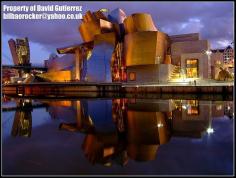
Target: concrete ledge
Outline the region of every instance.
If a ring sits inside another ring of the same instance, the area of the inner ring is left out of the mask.
[[[232,93],[233,95],[233,90],[234,86],[144,86],[132,86],[128,87],[123,87],[124,92],[131,93],[223,93]]]
[[[123,86],[119,83],[33,83],[31,84],[14,84],[4,85],[2,89],[4,95],[5,94],[12,95],[29,96],[52,95],[56,95],[60,98],[60,95],[67,95],[67,94],[71,95],[74,93],[79,93],[84,95],[82,96],[90,95],[94,92],[93,96],[105,96],[107,93],[126,94],[130,93],[135,94],[140,93],[138,94],[159,93],[175,93],[186,94],[190,93],[203,94],[201,93],[210,94],[233,94],[234,85],[226,86],[169,86],[135,86],[137,85],[129,86]],[[85,94],[89,92],[91,94]]]

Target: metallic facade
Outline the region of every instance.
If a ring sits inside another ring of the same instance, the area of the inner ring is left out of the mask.
[[[180,72],[187,69],[180,68],[181,62],[188,59],[181,59],[185,56],[192,56],[189,54],[201,53],[209,48],[208,41],[206,40],[200,40],[198,33],[169,36],[158,29],[153,22],[151,15],[144,13],[137,13],[127,16],[123,10],[119,9],[115,9],[106,16],[101,10],[95,12],[87,11],[83,17],[78,29],[84,42],[77,45],[57,49],[58,53],[63,54],[74,54],[74,59],[65,62],[64,68],[57,65],[62,66],[64,62],[60,64],[56,64],[59,60],[52,65],[55,70],[53,71],[71,71],[71,81],[106,82],[167,82],[173,79],[174,76],[182,77]],[[202,70],[204,72],[198,76],[206,77],[203,66],[198,66],[200,74]],[[197,59],[200,61],[205,60],[205,57]],[[200,65],[205,65],[205,62],[199,62]],[[209,74],[209,70],[207,67],[206,69]]]
[[[152,19],[151,15],[143,13],[136,13],[129,16],[124,20],[125,32],[128,33],[132,33],[142,31],[157,31],[157,29],[154,24],[152,20]]]

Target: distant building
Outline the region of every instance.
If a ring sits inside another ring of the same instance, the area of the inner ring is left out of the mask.
[[[31,65],[30,60],[30,50],[28,38],[26,37],[27,38],[12,40],[14,39],[10,39],[8,42],[9,46],[12,56],[14,65],[18,65],[29,66]],[[29,72],[28,68],[23,70],[18,70],[18,74],[19,74],[17,78],[12,78],[14,82],[20,81],[19,82],[24,80],[26,76]]]
[[[232,63],[230,62],[234,61],[234,49],[230,46],[228,46],[224,49],[217,49],[211,50],[213,54],[214,53],[218,53],[222,54],[222,58],[224,63]]]
[[[225,48],[223,54],[224,63],[229,63],[233,61],[234,59],[234,51],[232,47],[230,46],[229,46]]]
[[[10,82],[12,77],[17,77],[18,75],[18,71],[15,69],[6,68],[2,68],[2,83],[9,83]]]
[[[224,49],[217,49],[211,50],[212,52],[211,57],[212,79],[218,79],[219,74],[223,69],[227,71],[233,76],[234,76],[234,51],[232,47],[230,46],[229,46]]]
[[[11,39],[8,41],[10,49],[13,59],[14,64],[17,65],[30,65],[30,51],[29,44],[27,36],[26,38],[20,39],[16,39],[16,41],[12,39]]]

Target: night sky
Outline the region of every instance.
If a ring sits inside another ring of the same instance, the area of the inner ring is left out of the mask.
[[[79,5],[83,6],[82,12],[83,16],[87,10],[96,11],[102,8],[107,8],[111,11],[117,8],[123,9],[128,16],[134,13],[149,13],[152,17],[157,29],[170,35],[199,32],[202,39],[207,39],[210,41],[212,49],[219,48],[223,48],[229,45],[233,40],[233,24],[234,20],[233,13],[233,2],[176,2],[101,2],[2,2],[2,5],[30,5],[34,4],[41,5]],[[11,56],[7,41],[11,38],[17,38],[28,37],[30,42],[31,62],[34,64],[42,64],[45,59],[52,53],[56,53],[56,48],[65,46],[82,42],[78,29],[81,20],[5,20],[1,19],[2,27],[2,64],[11,64]]]

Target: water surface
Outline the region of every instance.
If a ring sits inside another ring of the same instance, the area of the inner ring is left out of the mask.
[[[3,103],[2,122],[2,163],[3,175],[86,175],[90,174],[99,175],[172,175],[233,175],[233,101],[223,101],[168,99],[164,99],[107,98],[105,99],[33,99],[5,99]]]

